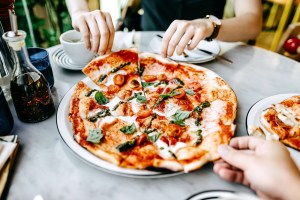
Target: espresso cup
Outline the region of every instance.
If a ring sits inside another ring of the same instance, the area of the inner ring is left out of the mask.
[[[75,30],[71,30],[64,33],[60,36],[60,42],[66,55],[69,57],[71,62],[76,65],[83,65],[83,66],[90,62],[94,57],[94,53],[86,48],[83,38],[81,33]]]

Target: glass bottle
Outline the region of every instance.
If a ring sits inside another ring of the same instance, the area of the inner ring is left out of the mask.
[[[42,121],[50,117],[55,111],[54,103],[51,94],[50,89],[47,82],[45,78],[31,63],[28,56],[27,51],[25,44],[26,33],[20,30],[18,31],[11,31],[4,34],[3,37],[8,43],[14,52],[15,58],[14,70],[12,76],[11,82],[10,84],[11,94],[16,112],[19,119],[24,122],[33,123]]]
[[[11,76],[13,69],[14,62],[13,59],[13,54],[11,50],[7,45],[7,44],[2,37],[0,37],[0,85],[2,88],[2,90],[7,101],[8,101],[11,99],[10,94],[10,87],[9,89]],[[4,35],[4,31],[0,21],[0,36]]]
[[[5,32],[10,31],[11,29],[11,27],[9,15],[9,10],[15,9],[14,8],[14,4],[15,0],[0,0],[0,20],[3,26]]]
[[[0,136],[4,136],[9,134],[13,128],[14,123],[13,118],[10,111],[8,104],[5,98],[2,90],[0,86]]]

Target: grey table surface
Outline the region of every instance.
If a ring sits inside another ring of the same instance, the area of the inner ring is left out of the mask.
[[[253,192],[242,185],[226,182],[213,173],[212,164],[208,164],[198,171],[166,178],[151,179],[147,178],[129,178],[111,174],[97,169],[78,159],[63,142],[57,129],[56,120],[56,115],[42,122],[34,124],[23,123],[18,120],[13,108],[12,111],[15,122],[13,133],[19,136],[21,146],[7,196],[8,199],[33,199],[37,195],[41,195],[45,200],[54,199],[108,199],[112,200],[123,199],[185,199],[198,192],[206,190],[220,189],[251,193]],[[300,93],[300,64],[297,62],[275,53],[259,48],[239,43],[231,43],[219,42],[222,54],[233,61],[232,65],[217,59],[200,65],[215,72],[225,79],[235,92],[238,100],[238,109],[236,121],[236,136],[247,135],[245,122],[248,111],[254,103],[263,98],[273,95],[285,93]],[[52,92],[57,107],[64,95],[72,86],[85,77],[81,71],[67,70],[55,64],[52,59],[51,65],[53,70],[55,82]],[[148,44],[157,32],[136,32],[137,42],[140,51],[151,51]],[[50,56],[59,46],[48,48]]]

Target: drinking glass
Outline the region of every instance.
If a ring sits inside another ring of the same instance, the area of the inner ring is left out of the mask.
[[[54,84],[54,81],[53,72],[50,64],[49,55],[46,49],[35,47],[31,47],[33,48],[27,48],[29,58],[32,64],[43,74],[46,79],[48,83],[50,88],[52,88]]]

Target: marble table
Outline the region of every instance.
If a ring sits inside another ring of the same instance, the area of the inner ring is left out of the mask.
[[[57,129],[55,115],[45,121],[34,124],[26,124],[19,121],[13,108],[15,123],[13,132],[19,136],[21,146],[7,195],[7,199],[32,199],[37,195],[41,195],[45,200],[52,199],[99,199],[108,200],[128,199],[132,200],[137,199],[149,200],[158,199],[185,199],[197,192],[214,189],[221,189],[252,193],[252,191],[242,185],[226,182],[213,173],[212,164],[208,164],[198,171],[166,178],[151,179],[143,178],[138,179],[119,176],[104,172],[89,165],[76,157],[64,143],[61,138]],[[236,136],[247,135],[245,123],[247,112],[254,103],[261,99],[275,94],[299,92],[300,78],[300,64],[281,55],[259,48],[239,43],[228,43],[220,42],[221,54],[232,60],[232,65],[217,59],[200,65],[215,72],[225,79],[235,92],[238,100],[238,109],[236,121],[237,126]],[[57,106],[64,95],[72,86],[85,77],[81,71],[73,71],[64,69],[51,62],[55,78],[55,83],[52,91]],[[150,51],[148,43],[156,32],[137,32],[139,51]],[[50,56],[59,46],[48,48]]]

